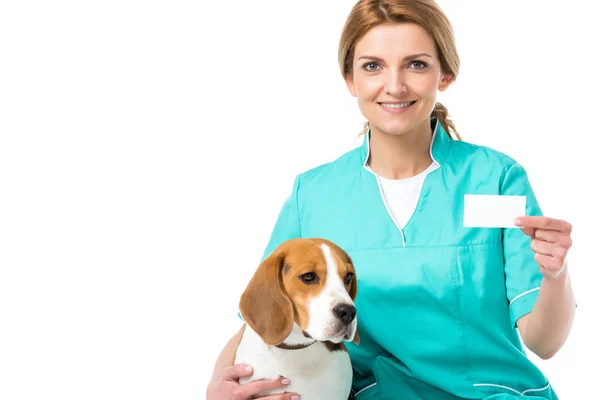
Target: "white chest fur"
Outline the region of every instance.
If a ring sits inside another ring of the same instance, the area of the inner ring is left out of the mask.
[[[298,350],[286,350],[266,345],[256,333],[246,326],[244,333],[236,353],[235,364],[243,363],[253,367],[255,373],[249,378],[239,379],[242,384],[252,381],[263,379],[277,379],[282,376],[290,379],[291,384],[283,389],[260,394],[263,395],[287,392],[298,393],[303,400],[347,400],[350,392],[352,379],[352,370],[349,356],[346,351],[330,351],[323,342],[317,342],[306,348]]]

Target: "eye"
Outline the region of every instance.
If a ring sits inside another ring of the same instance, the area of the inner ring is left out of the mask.
[[[361,67],[367,71],[372,72],[376,71],[376,68],[380,67],[378,63],[374,62],[370,62],[365,64]],[[369,68],[372,67],[374,68]]]
[[[344,279],[344,283],[346,284],[350,284],[354,275],[353,273],[347,273]]]
[[[307,273],[300,275],[300,278],[304,283],[309,284],[314,284],[318,283],[318,278],[315,273],[311,272],[310,272],[308,273]]]
[[[419,70],[424,69],[427,67],[427,64],[423,62],[418,60],[413,60],[415,61],[411,61],[409,65],[415,69]]]

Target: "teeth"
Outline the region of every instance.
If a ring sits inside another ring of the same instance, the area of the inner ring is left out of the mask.
[[[412,102],[403,102],[405,103],[393,104],[385,103],[381,103],[383,107],[394,109],[405,107],[406,107],[412,104]]]

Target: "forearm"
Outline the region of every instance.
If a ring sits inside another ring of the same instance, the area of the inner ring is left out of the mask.
[[[245,325],[243,325],[241,329],[232,337],[224,347],[218,357],[216,361],[214,366],[213,373],[209,386],[210,386],[216,383],[225,369],[233,365],[235,358],[236,351],[244,331]]]
[[[525,345],[542,359],[548,359],[554,356],[567,340],[575,314],[575,301],[568,270],[566,266],[557,278],[543,278],[537,300],[531,313],[525,319],[524,324],[518,324]]]

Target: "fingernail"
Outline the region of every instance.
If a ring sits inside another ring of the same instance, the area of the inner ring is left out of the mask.
[[[252,367],[251,366],[247,366],[244,368],[245,372],[250,372],[252,371]]]
[[[295,396],[292,396],[291,400],[298,400],[301,398],[297,395],[293,395]]]
[[[290,384],[290,380],[286,378],[287,379],[284,379],[280,382],[285,385],[286,385]]]
[[[515,219],[514,223],[516,224],[514,225],[521,225],[521,221],[522,223],[521,219],[517,219],[519,218]]]

